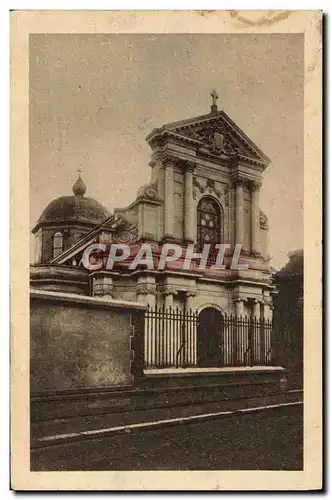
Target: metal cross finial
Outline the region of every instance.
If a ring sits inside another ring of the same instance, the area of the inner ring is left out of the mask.
[[[83,171],[82,166],[80,166],[77,170],[77,171],[79,175],[79,178],[82,171]]]
[[[212,106],[217,106],[217,101],[219,97],[216,91],[217,90],[213,90],[210,94],[210,95],[212,98]]]

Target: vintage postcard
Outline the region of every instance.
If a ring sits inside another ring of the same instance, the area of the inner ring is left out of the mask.
[[[11,346],[11,441],[12,489],[19,490],[305,490],[322,488],[322,328],[321,323],[322,13],[318,11],[15,11],[11,12]]]

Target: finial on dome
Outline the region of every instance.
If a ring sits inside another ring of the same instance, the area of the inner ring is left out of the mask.
[[[77,170],[79,175],[72,189],[75,196],[84,196],[85,192],[86,192],[87,188],[81,177],[81,173],[82,169],[80,168]]]

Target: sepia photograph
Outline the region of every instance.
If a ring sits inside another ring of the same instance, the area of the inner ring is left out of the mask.
[[[298,29],[264,33],[244,29],[233,32],[102,32],[47,32],[29,31],[27,39],[28,169],[27,191],[29,202],[24,215],[29,235],[26,242],[29,257],[27,339],[25,380],[27,384],[28,465],[30,472],[121,471],[218,471],[305,472],[305,425],[304,400],[309,394],[305,357],[304,262],[307,250],[305,243],[305,33]],[[315,22],[319,20],[319,12],[311,12]]]

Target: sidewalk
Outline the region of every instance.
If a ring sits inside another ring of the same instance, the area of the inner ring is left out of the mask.
[[[198,405],[183,406],[116,413],[101,415],[43,422],[32,422],[31,427],[31,448],[38,448],[68,442],[108,436],[123,433],[163,426],[178,425],[198,421],[210,420],[216,418],[229,417],[240,412],[266,410],[284,406],[291,406],[303,401],[303,392],[296,390],[277,395],[235,400],[223,401]]]

